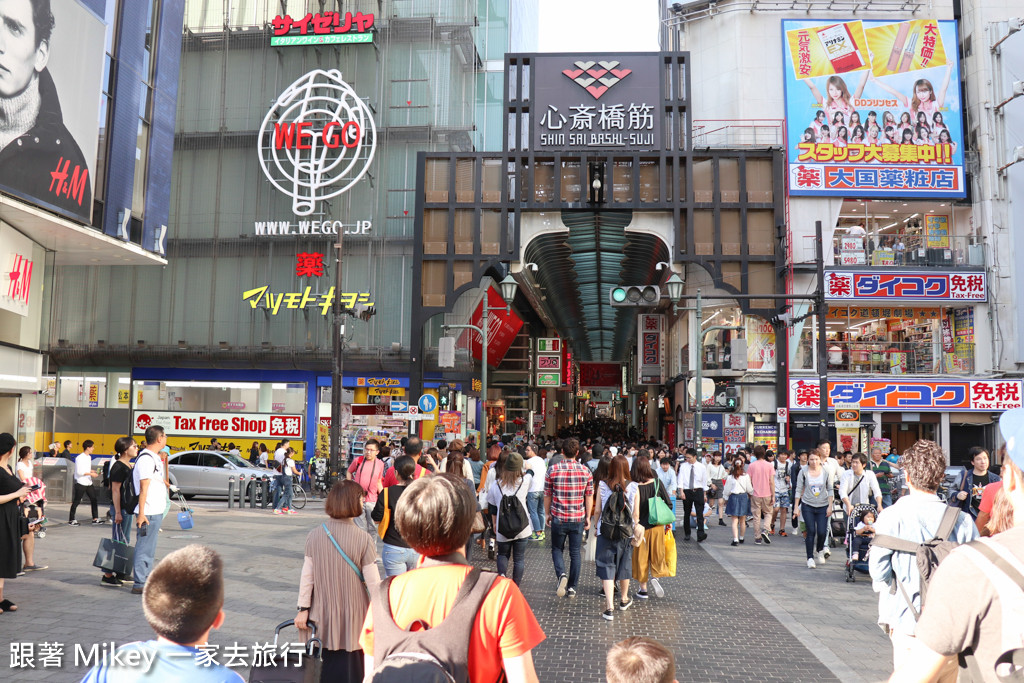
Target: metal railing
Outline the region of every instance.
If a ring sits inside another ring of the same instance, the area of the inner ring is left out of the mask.
[[[974,237],[960,236],[887,233],[879,236],[868,235],[852,238],[844,235],[834,237],[831,256],[826,252],[825,258],[827,266],[917,267],[921,266],[942,267],[985,267],[984,247]],[[794,251],[794,263],[813,263],[816,247],[813,235],[804,235]]]
[[[741,147],[745,146],[762,147],[783,147],[785,138],[784,121],[776,119],[750,119],[712,120],[703,119],[693,121],[693,148],[714,147]]]
[[[909,342],[857,341],[829,342],[827,352],[829,373],[900,375],[971,374],[974,370],[974,343],[955,344],[955,352],[951,354],[941,352],[941,346],[930,339]]]

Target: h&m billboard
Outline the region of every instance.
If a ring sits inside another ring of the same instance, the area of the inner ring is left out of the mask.
[[[82,4],[73,0],[45,3],[17,0],[3,4],[3,49],[0,55],[0,106],[6,113],[0,125],[0,190],[87,224],[91,219],[98,139],[100,131],[99,106],[103,75],[105,24]]]
[[[783,39],[789,190],[791,195],[859,197],[965,197],[964,160],[956,21],[917,19],[908,21],[857,21],[783,20]]]

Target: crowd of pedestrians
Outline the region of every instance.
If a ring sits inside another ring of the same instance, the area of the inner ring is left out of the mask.
[[[325,517],[307,535],[301,572],[293,578],[299,600],[295,623],[306,634],[313,623],[323,647],[323,681],[376,679],[402,672],[407,680],[429,679],[430,667],[442,668],[459,680],[537,681],[532,652],[545,636],[520,588],[526,575],[552,572],[551,590],[557,598],[577,599],[582,573],[590,567],[602,586],[600,617],[609,622],[639,602],[666,596],[661,580],[675,575],[677,507],[681,507],[682,541],[707,542],[711,523],[729,527],[718,540],[744,546],[751,526],[753,546],[766,546],[789,533],[802,535],[808,569],[828,561],[837,518],[849,527],[850,558],[864,562],[878,598],[878,623],[891,641],[894,680],[954,681],[961,669],[972,669],[975,681],[994,680],[995,666],[1022,643],[1024,595],[1014,594],[1024,563],[1024,410],[1005,413],[999,424],[1006,444],[1001,458],[1003,480],[991,471],[988,451],[971,451],[971,469],[954,490],[942,490],[947,458],[936,444],[921,440],[900,455],[836,453],[825,440],[800,453],[749,445],[727,456],[640,440],[605,423],[600,436],[507,444],[438,443],[428,449],[414,436],[395,449],[371,439],[326,496]],[[167,442],[161,427],[151,427],[141,450],[131,437],[119,439],[105,481],[111,490],[112,537],[126,540],[136,528],[134,564],[130,573],[104,572],[101,582],[114,586],[130,580],[159,639],[136,647],[193,650],[223,621],[223,579],[220,558],[210,549],[192,545],[155,563],[156,543],[168,500],[167,471],[159,454]],[[14,438],[0,433],[0,540],[7,559],[0,566],[0,610],[14,612],[18,605],[3,596],[3,579],[36,567],[18,503],[30,493],[14,460]],[[631,637],[607,651],[608,681],[674,681],[673,655],[656,641]],[[275,511],[290,508],[289,492],[297,469],[289,443],[276,447]],[[190,572],[207,604],[179,597],[164,575],[181,577]],[[485,551],[493,541],[497,574],[476,569],[468,562],[476,538]],[[551,568],[529,564],[526,549],[532,542],[550,545]],[[174,630],[167,625],[184,615],[195,620],[192,628]],[[157,614],[172,598],[179,601],[174,617]],[[106,680],[101,666],[86,680]]]

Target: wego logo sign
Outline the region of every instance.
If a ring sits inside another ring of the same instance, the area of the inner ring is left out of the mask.
[[[376,131],[372,113],[368,107],[342,78],[339,70],[326,71],[317,69],[298,79],[282,93],[264,119],[259,132],[259,158],[264,174],[277,189],[292,198],[292,210],[296,215],[305,216],[313,213],[317,202],[335,197],[350,189],[367,171],[375,153]]]
[[[562,70],[562,73],[590,93],[595,99],[599,99],[611,88],[632,73],[632,69],[618,69],[619,61],[577,61],[573,64],[578,68]]]

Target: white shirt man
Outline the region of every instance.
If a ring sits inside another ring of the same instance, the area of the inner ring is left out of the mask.
[[[840,497],[844,504],[847,514],[851,513],[854,505],[874,502],[878,510],[882,509],[882,494],[875,473],[866,469],[867,457],[862,454],[855,454],[852,463],[852,469],[843,472],[840,479]]]
[[[686,449],[683,462],[680,466],[677,476],[677,483],[679,495],[684,498],[684,540],[690,540],[690,515],[693,510],[702,511],[704,507],[706,490],[709,486],[706,466],[697,460],[697,455],[694,449]],[[707,536],[703,524],[697,524],[697,530],[698,542],[702,542]]]
[[[89,497],[93,524],[101,524],[98,515],[98,504],[96,494],[92,485],[93,479],[100,475],[92,470],[92,455],[94,442],[86,439],[83,443],[83,451],[74,459],[75,479],[72,503],[69,513],[69,526],[79,526],[75,517],[78,506],[83,496]]]
[[[94,447],[90,441],[90,445],[86,448],[75,459],[75,482],[83,486],[92,486],[92,480],[97,474],[92,470],[92,454]]]
[[[163,466],[159,453],[166,446],[167,438],[162,428],[154,425],[146,430],[146,448],[141,451],[137,457],[133,471],[133,486],[139,497],[135,510],[137,531],[133,568],[134,584],[132,590],[132,594],[141,594],[147,579],[155,564],[155,554],[159,531],[163,520],[168,501],[168,496]]]
[[[290,440],[286,440],[280,443],[282,444],[275,450],[274,459],[276,464],[283,465],[286,456],[287,450],[290,445]]]

